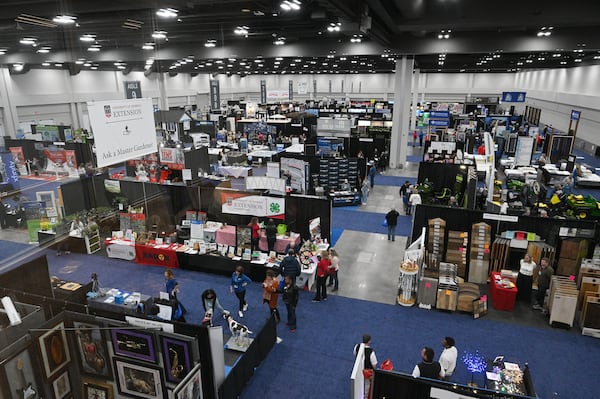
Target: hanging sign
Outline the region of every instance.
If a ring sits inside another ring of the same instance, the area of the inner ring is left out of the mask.
[[[265,104],[267,101],[267,95],[266,84],[266,80],[260,80],[260,100],[261,104]]]
[[[231,193],[227,193],[223,192],[221,201],[222,203],[222,213],[228,214],[249,215],[260,217],[267,217],[280,218],[285,215],[285,198],[250,195],[242,195]]]
[[[449,125],[449,120],[445,119],[437,119],[439,120],[433,119],[429,119],[429,125],[435,127],[448,127]]]
[[[525,102],[526,94],[526,92],[502,92],[501,101],[504,102]]]
[[[157,152],[157,141],[154,120],[154,115],[152,99],[132,99],[130,100],[120,100],[93,102],[88,103],[88,112],[91,126],[94,132],[96,151],[96,155],[98,167],[104,167],[145,155]]]
[[[126,99],[135,99],[142,98],[141,86],[141,82],[139,81],[125,81],[124,84]]]
[[[217,80],[210,80],[210,94],[211,110],[219,110],[220,108],[220,90],[219,81]]]
[[[293,80],[289,80],[288,85],[288,96],[290,101],[293,100]]]
[[[581,111],[572,110],[570,119],[573,121],[577,121],[579,120],[581,115]]]
[[[448,119],[450,118],[450,114],[449,111],[430,111],[430,113],[429,117],[433,119]]]
[[[301,94],[306,95],[308,92],[308,82],[306,81],[299,81],[298,84],[298,94]]]

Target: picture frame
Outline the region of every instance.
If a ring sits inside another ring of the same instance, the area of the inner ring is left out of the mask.
[[[77,349],[79,366],[79,370],[84,374],[102,377],[108,379],[112,379],[112,373],[106,340],[99,325],[91,323],[79,321],[73,321],[72,323],[74,330],[73,338]]]
[[[81,381],[82,387],[82,399],[113,399],[113,389],[112,385],[105,382],[93,379],[82,377]]]
[[[169,382],[177,384],[182,381],[192,368],[192,348],[190,340],[185,340],[165,335],[160,336],[161,351],[164,363],[165,377],[166,382]]]
[[[200,363],[194,367],[183,381],[181,381],[173,391],[172,399],[203,399],[202,384],[201,372],[201,368]]]
[[[53,391],[55,399],[62,399],[66,397],[71,391],[71,387],[70,382],[69,375],[68,371],[66,371],[55,379],[52,383]]]
[[[38,337],[38,345],[42,361],[44,373],[47,379],[51,379],[64,367],[70,363],[70,357],[65,330],[65,326],[63,321],[62,321]]]
[[[44,391],[40,383],[36,378],[37,375],[32,360],[32,355],[30,347],[27,347],[8,360],[2,363],[1,367],[6,381],[2,381],[2,385],[8,388],[8,392],[4,392],[4,398],[11,399],[21,399],[24,397],[35,397]]]
[[[117,328],[111,330],[111,336],[114,353],[117,355],[154,363],[157,363],[157,358],[154,343],[154,334],[151,332],[143,332],[136,330],[119,329]]]
[[[151,367],[147,365],[139,363],[127,361],[124,359],[114,358],[114,364],[118,389],[119,393],[130,396],[146,399],[163,399],[163,383],[160,369],[156,367]]]
[[[251,239],[252,231],[251,227],[243,226],[236,226],[236,246],[238,247],[247,248],[251,248]]]

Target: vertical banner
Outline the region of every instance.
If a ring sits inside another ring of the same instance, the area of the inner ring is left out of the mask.
[[[289,96],[289,100],[292,101],[293,99],[293,80],[289,80],[288,85]]]
[[[308,82],[303,80],[298,82],[298,94],[305,95],[308,93]]]
[[[137,99],[142,98],[141,86],[141,82],[139,81],[124,81],[124,87],[125,91],[126,99]]]
[[[219,80],[210,80],[210,96],[211,110],[216,110],[220,109],[220,89]]]
[[[315,79],[313,79],[313,98],[316,99],[317,97],[317,80]]]
[[[329,89],[328,91],[331,95],[332,91],[332,81],[330,78],[329,83]]]
[[[265,104],[267,101],[266,81],[267,80],[260,80],[260,102],[261,104]]]

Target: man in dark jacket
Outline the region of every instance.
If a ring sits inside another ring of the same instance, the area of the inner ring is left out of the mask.
[[[401,187],[399,191],[399,194],[403,203],[403,204],[405,215],[410,215],[410,207],[408,203],[408,199],[411,193],[409,189],[411,185],[409,181],[407,180]]]
[[[395,240],[395,232],[399,215],[399,213],[394,209],[396,208],[392,208],[386,215],[385,217],[388,229],[388,240],[396,241]]]
[[[295,285],[296,277],[300,276],[301,272],[301,268],[300,264],[298,260],[294,254],[294,249],[289,249],[287,255],[281,262],[280,267],[280,272],[283,277],[290,277]]]
[[[434,352],[432,348],[428,347],[424,347],[421,352],[422,361],[416,365],[414,369],[412,374],[414,378],[421,377],[433,379],[442,379],[445,377],[445,373],[439,362],[433,360],[434,356]]]
[[[553,268],[549,264],[549,260],[545,257],[540,260],[540,265],[539,274],[537,280],[538,289],[535,297],[536,303],[533,307],[534,309],[543,311],[544,300],[546,292],[549,288],[550,282],[554,272]]]
[[[296,314],[296,309],[298,302],[299,296],[298,289],[293,279],[289,276],[285,276],[283,289],[277,291],[283,293],[282,298],[287,310],[287,325],[292,333],[296,331],[297,327]]]

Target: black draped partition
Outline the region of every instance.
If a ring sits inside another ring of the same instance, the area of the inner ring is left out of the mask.
[[[331,200],[318,197],[295,195],[291,195],[286,198],[286,221],[288,225],[288,231],[292,231],[300,233],[302,238],[306,239],[310,238],[309,225],[309,221],[320,216],[321,224],[321,237],[329,241],[331,238]]]

